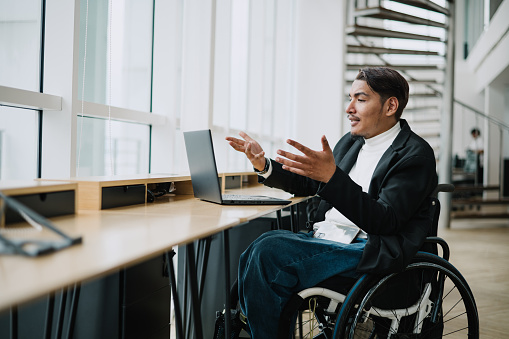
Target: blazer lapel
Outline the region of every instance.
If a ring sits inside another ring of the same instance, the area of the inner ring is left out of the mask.
[[[410,136],[411,131],[409,126],[407,122],[403,119],[400,120],[401,126],[401,130],[391,146],[386,150],[376,167],[370,184],[369,190],[369,194],[374,197],[378,196],[378,192],[387,173],[395,160],[394,159],[398,157],[398,151],[403,148],[407,141]]]
[[[358,154],[364,142],[364,138],[357,138],[353,143],[344,156],[339,153],[335,155],[335,160],[338,167],[346,173],[348,174],[353,166],[357,160]],[[319,204],[319,205],[315,214],[315,221],[320,221],[325,219],[325,213],[334,206],[326,201],[327,200],[322,199]]]
[[[354,143],[352,146],[341,160],[338,165],[338,167],[346,173],[348,174],[355,163],[356,163],[358,155],[359,152],[364,143],[364,139],[362,138],[358,138]],[[335,160],[338,161],[338,159]]]
[[[384,179],[386,175],[389,170],[394,158],[399,154],[394,150],[391,145],[386,151],[378,163],[373,174],[370,184],[369,189],[369,194],[374,197],[378,196],[378,192]]]

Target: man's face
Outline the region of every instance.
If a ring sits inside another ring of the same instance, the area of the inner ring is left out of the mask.
[[[357,136],[361,136],[367,139],[373,137],[386,131],[392,127],[396,121],[393,114],[389,115],[387,113],[389,110],[391,103],[395,98],[389,99],[382,105],[380,101],[380,95],[372,90],[364,80],[354,80],[349,96],[350,102],[346,109],[351,126],[351,134]]]

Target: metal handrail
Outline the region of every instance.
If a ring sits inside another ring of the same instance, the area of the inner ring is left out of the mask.
[[[509,131],[509,125],[508,125],[501,121],[497,119],[487,115],[484,113],[454,98],[454,102],[469,110],[478,115],[479,115],[493,123]]]

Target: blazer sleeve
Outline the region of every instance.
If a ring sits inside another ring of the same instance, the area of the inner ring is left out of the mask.
[[[271,175],[266,179],[258,175],[258,181],[267,186],[280,189],[298,196],[314,196],[318,189],[320,182],[282,169],[282,165],[271,159],[272,169]]]

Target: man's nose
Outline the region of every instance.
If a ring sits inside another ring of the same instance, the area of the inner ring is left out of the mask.
[[[345,112],[348,114],[353,112],[354,110],[353,106],[353,102],[351,101],[347,106]]]

